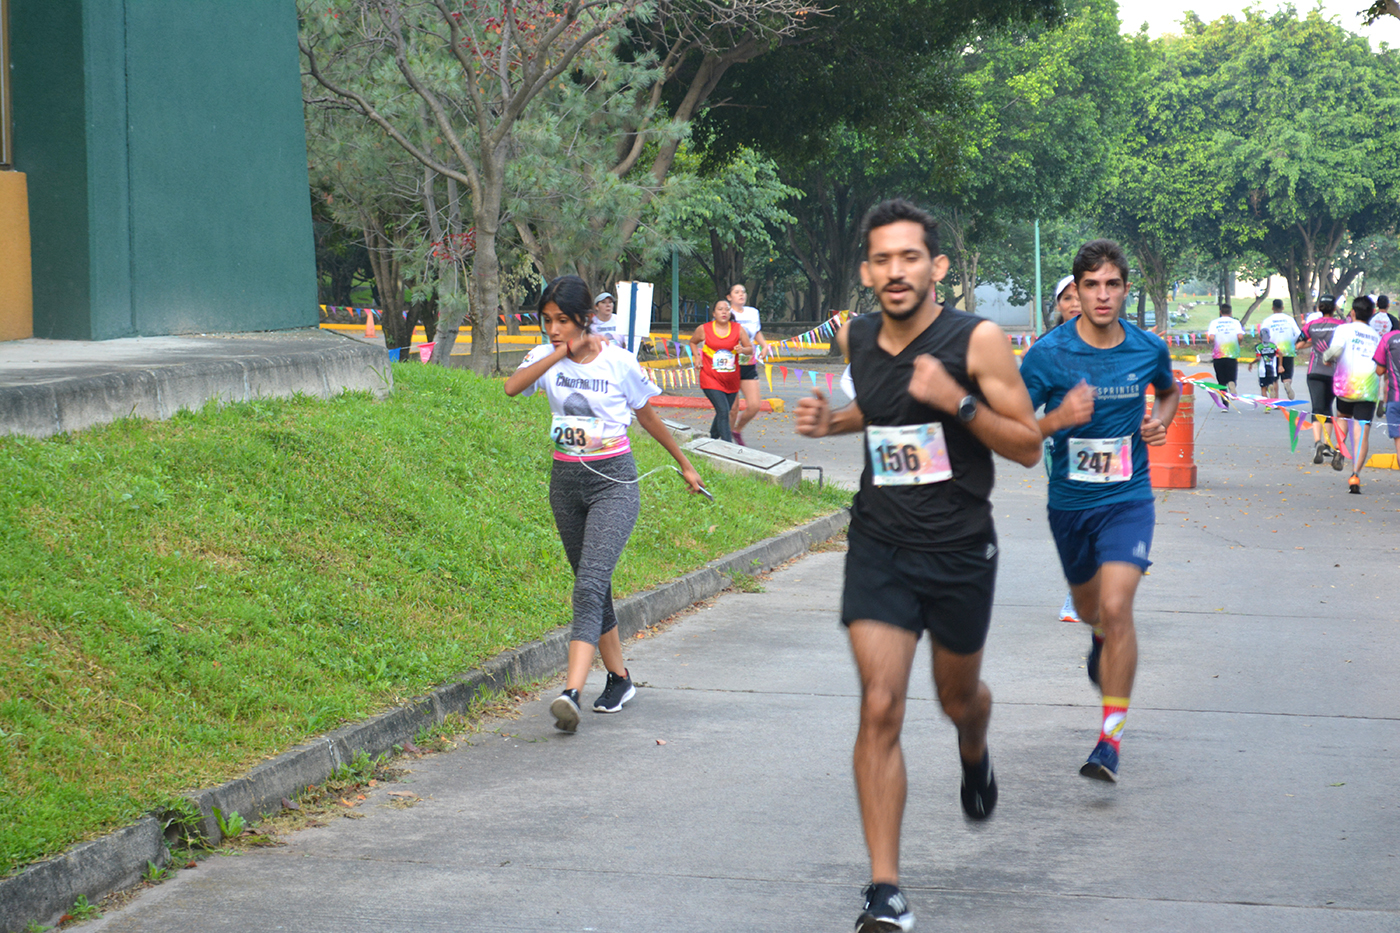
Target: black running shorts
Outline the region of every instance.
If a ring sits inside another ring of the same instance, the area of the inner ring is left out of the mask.
[[[758,380],[757,364],[739,364],[740,381]]]
[[[1373,401],[1354,401],[1338,398],[1336,402],[1336,409],[1338,416],[1369,422],[1374,420],[1377,404]]]
[[[1220,358],[1212,360],[1217,383],[1224,385],[1237,382],[1238,370],[1238,359]]]
[[[969,550],[945,552],[924,552],[894,546],[851,529],[848,533],[848,548],[842,604],[841,620],[844,626],[863,619],[883,622],[921,635],[926,629],[937,644],[957,654],[973,654],[982,649],[989,629],[998,560],[996,543],[983,544]]]
[[[1334,397],[1332,376],[1308,374],[1307,382],[1311,403],[1312,414],[1330,417],[1332,413]]]

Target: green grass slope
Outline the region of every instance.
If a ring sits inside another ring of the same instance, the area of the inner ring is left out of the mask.
[[[0,875],[126,823],[186,789],[219,783],[308,737],[390,706],[568,621],[571,578],[548,508],[547,408],[542,398],[507,400],[499,382],[436,367],[398,365],[392,397],[270,400],[186,413],[162,424],[135,420],[50,439],[0,438]],[[614,579],[619,597],[681,574],[721,555],[847,504],[850,494],[805,484],[797,494],[699,466],[717,501],[689,495],[669,468],[643,481],[643,511]],[[672,462],[659,446],[634,426],[634,444],[642,471]]]

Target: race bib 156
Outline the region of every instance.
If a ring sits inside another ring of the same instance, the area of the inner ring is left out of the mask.
[[[872,466],[872,481],[875,486],[931,484],[948,480],[953,477],[941,423],[898,426],[867,426],[866,438]]]
[[[1069,450],[1068,479],[1081,482],[1106,483],[1125,482],[1133,477],[1131,436],[1117,438],[1070,438],[1068,445]]]

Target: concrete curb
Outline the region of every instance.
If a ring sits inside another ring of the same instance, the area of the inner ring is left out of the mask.
[[[162,421],[185,409],[198,409],[211,400],[228,403],[302,393],[327,399],[344,391],[366,390],[383,399],[392,389],[392,371],[382,348],[328,334],[264,354],[161,364],[133,365],[94,375],[50,379],[0,387],[0,433],[45,437],[83,429],[132,416]]]
[[[480,667],[401,707],[309,741],[253,768],[247,775],[187,797],[200,813],[197,824],[185,827],[216,843],[222,839],[212,810],[236,811],[252,820],[281,810],[281,800],[325,780],[339,766],[350,763],[359,751],[375,757],[412,738],[422,728],[441,722],[448,714],[465,713],[479,692],[542,679],[564,670],[570,632],[565,626],[538,640],[500,654]],[[109,894],[136,885],[149,863],[162,868],[167,859],[165,818],[152,814],[129,826],[0,880],[0,933],[21,933],[29,923],[53,924],[83,895],[93,904]],[[735,573],[753,574],[769,570],[843,531],[850,518],[844,509],[715,560],[678,579],[619,601],[616,605],[620,636],[625,639],[725,589]]]

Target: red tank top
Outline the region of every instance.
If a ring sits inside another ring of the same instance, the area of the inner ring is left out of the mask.
[[[701,389],[712,389],[727,393],[737,393],[740,388],[740,378],[737,366],[736,350],[743,332],[740,324],[730,321],[727,335],[721,337],[716,331],[714,321],[703,325],[704,344],[702,350],[702,367],[700,377]]]

